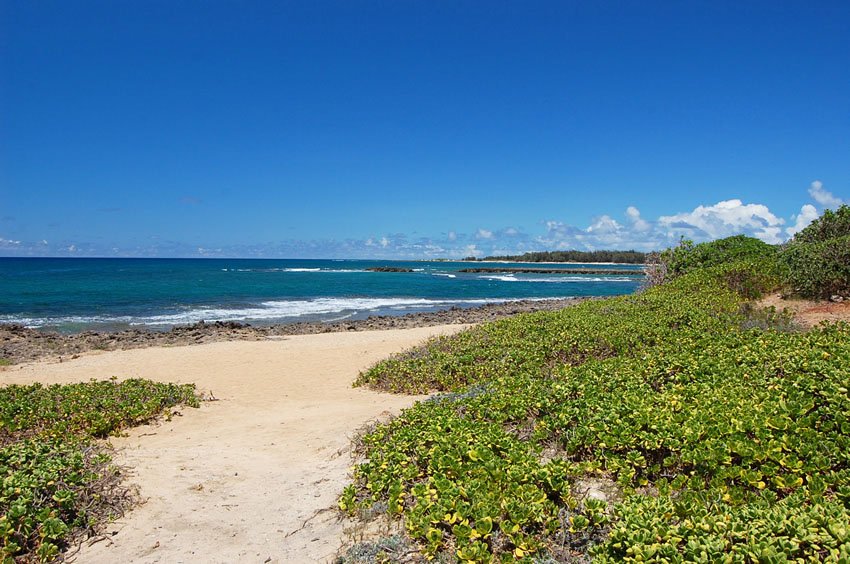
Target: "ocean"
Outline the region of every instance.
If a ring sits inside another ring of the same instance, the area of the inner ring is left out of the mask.
[[[41,258],[0,258],[0,323],[17,323],[32,327],[71,333],[86,330],[118,330],[132,327],[165,330],[177,325],[207,321],[235,321],[259,325],[305,321],[334,321],[364,318],[373,315],[398,315],[512,300],[621,295],[635,292],[642,280],[640,266],[577,265],[401,261],[331,260]],[[600,268],[617,270],[612,274],[549,274],[461,273],[461,269],[473,267],[528,267],[541,268]],[[375,272],[367,269],[383,267],[412,269],[412,272]]]

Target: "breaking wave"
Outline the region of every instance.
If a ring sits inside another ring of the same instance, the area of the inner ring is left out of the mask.
[[[117,325],[163,327],[196,323],[202,321],[209,322],[224,321],[251,322],[278,322],[294,321],[305,317],[327,321],[339,320],[363,313],[388,312],[410,312],[441,309],[454,306],[467,307],[499,302],[517,301],[521,299],[544,300],[553,298],[517,298],[513,299],[497,298],[465,299],[387,298],[318,298],[303,300],[285,300],[267,301],[245,307],[192,307],[181,311],[145,316],[70,316],[52,317],[0,316],[0,323],[17,323],[32,328],[74,325]]]

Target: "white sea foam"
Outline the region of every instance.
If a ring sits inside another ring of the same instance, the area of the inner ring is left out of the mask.
[[[451,278],[456,278],[456,276],[455,274],[443,273],[430,273],[434,276],[444,277]]]
[[[599,282],[626,282],[635,281],[635,278],[623,277],[598,277],[576,276],[540,277],[517,277],[513,275],[488,275],[479,277],[481,279],[508,282],[545,283],[576,283]]]
[[[267,301],[253,307],[235,309],[213,308],[200,308],[174,314],[161,315],[142,318],[130,323],[134,325],[171,325],[193,323],[201,321],[241,321],[248,320],[265,321],[298,318],[308,316],[321,316],[340,313],[352,314],[385,309],[397,310],[439,308],[454,305],[473,305],[505,300],[491,299],[441,300],[418,298],[317,298],[310,300]]]
[[[591,278],[585,277],[570,276],[564,277],[551,278],[547,277],[541,278],[535,278],[521,279],[530,282],[555,283],[566,283],[589,282],[625,282],[634,281],[634,278],[618,277],[595,277]]]
[[[276,321],[293,320],[307,316],[332,321],[326,317],[330,315],[337,319],[343,319],[357,314],[382,310],[403,311],[444,308],[455,306],[472,306],[490,303],[526,300],[540,301],[559,298],[518,298],[442,299],[410,298],[318,298],[307,300],[290,300],[268,301],[249,307],[233,308],[200,307],[178,312],[158,315],[134,317],[128,316],[70,316],[38,318],[18,316],[0,316],[0,323],[19,323],[31,328],[37,328],[46,326],[87,325],[169,326],[196,323],[203,320],[207,322],[224,321]]]
[[[264,302],[258,307],[236,308],[197,308],[178,313],[140,317],[118,316],[72,316],[49,318],[0,317],[0,323],[19,323],[31,328],[77,324],[119,324],[135,326],[166,326],[196,323],[200,321],[212,322],[219,321],[269,321],[295,319],[307,316],[321,317],[337,313],[342,315],[322,320],[327,322],[349,318],[359,313],[381,310],[408,311],[455,306],[473,306],[491,303],[526,300],[531,301],[542,301],[562,298],[491,298],[452,300],[405,298],[322,298],[311,300],[274,301]]]
[[[17,315],[7,315],[5,316],[0,316],[0,323],[21,324],[28,328],[34,329],[47,326],[72,325],[109,324],[131,324],[136,318],[125,316],[69,316],[36,318]]]
[[[485,276],[481,276],[478,278],[485,280],[490,280],[506,282],[516,282],[521,281],[512,275],[487,275]]]
[[[345,314],[340,316],[321,320],[325,323],[331,323],[344,320],[345,319],[347,319],[351,317],[356,313],[353,312],[351,313]]]
[[[230,269],[229,271],[234,272],[261,273],[276,273],[280,272],[297,273],[308,273],[312,272],[331,273],[350,273],[367,272],[362,269],[335,269],[313,268],[261,268],[257,269],[253,268],[248,268],[246,269]],[[225,272],[229,269],[221,269]]]

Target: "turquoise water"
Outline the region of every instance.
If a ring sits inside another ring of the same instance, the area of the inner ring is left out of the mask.
[[[92,329],[118,329],[132,327],[167,329],[175,325],[205,321],[236,321],[258,324],[367,318],[371,315],[396,315],[520,299],[619,295],[633,292],[640,284],[639,267],[617,266],[622,275],[519,274],[513,275],[457,272],[471,266],[522,266],[501,263],[421,262],[339,260],[166,259],[120,259],[0,258],[0,321],[71,332]],[[366,268],[385,266],[415,269],[412,273],[367,272]],[[536,265],[542,267],[596,267],[600,265]]]

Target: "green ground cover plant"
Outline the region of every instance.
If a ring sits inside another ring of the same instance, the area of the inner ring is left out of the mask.
[[[126,501],[127,490],[121,486],[117,469],[111,465],[107,446],[96,440],[171,413],[171,408],[180,405],[197,407],[199,401],[193,385],[164,384],[138,379],[130,379],[120,382],[112,380],[65,385],[11,385],[0,389],[0,531],[0,556],[3,562],[50,561],[58,557],[75,537],[95,531],[103,521],[115,515]]]
[[[687,266],[665,283],[637,295],[585,303],[560,311],[521,315],[433,341],[378,364],[361,375],[357,383],[402,393],[440,392],[362,438],[363,461],[355,467],[354,480],[339,499],[341,509],[354,513],[379,504],[403,520],[407,532],[427,558],[452,558],[467,562],[596,560],[600,561],[716,562],[849,561],[850,552],[850,325],[840,324],[797,332],[776,312],[760,313],[756,324],[747,301],[782,284],[776,249],[738,238],[688,250]],[[588,495],[588,481],[609,484],[617,493],[603,498]]]

